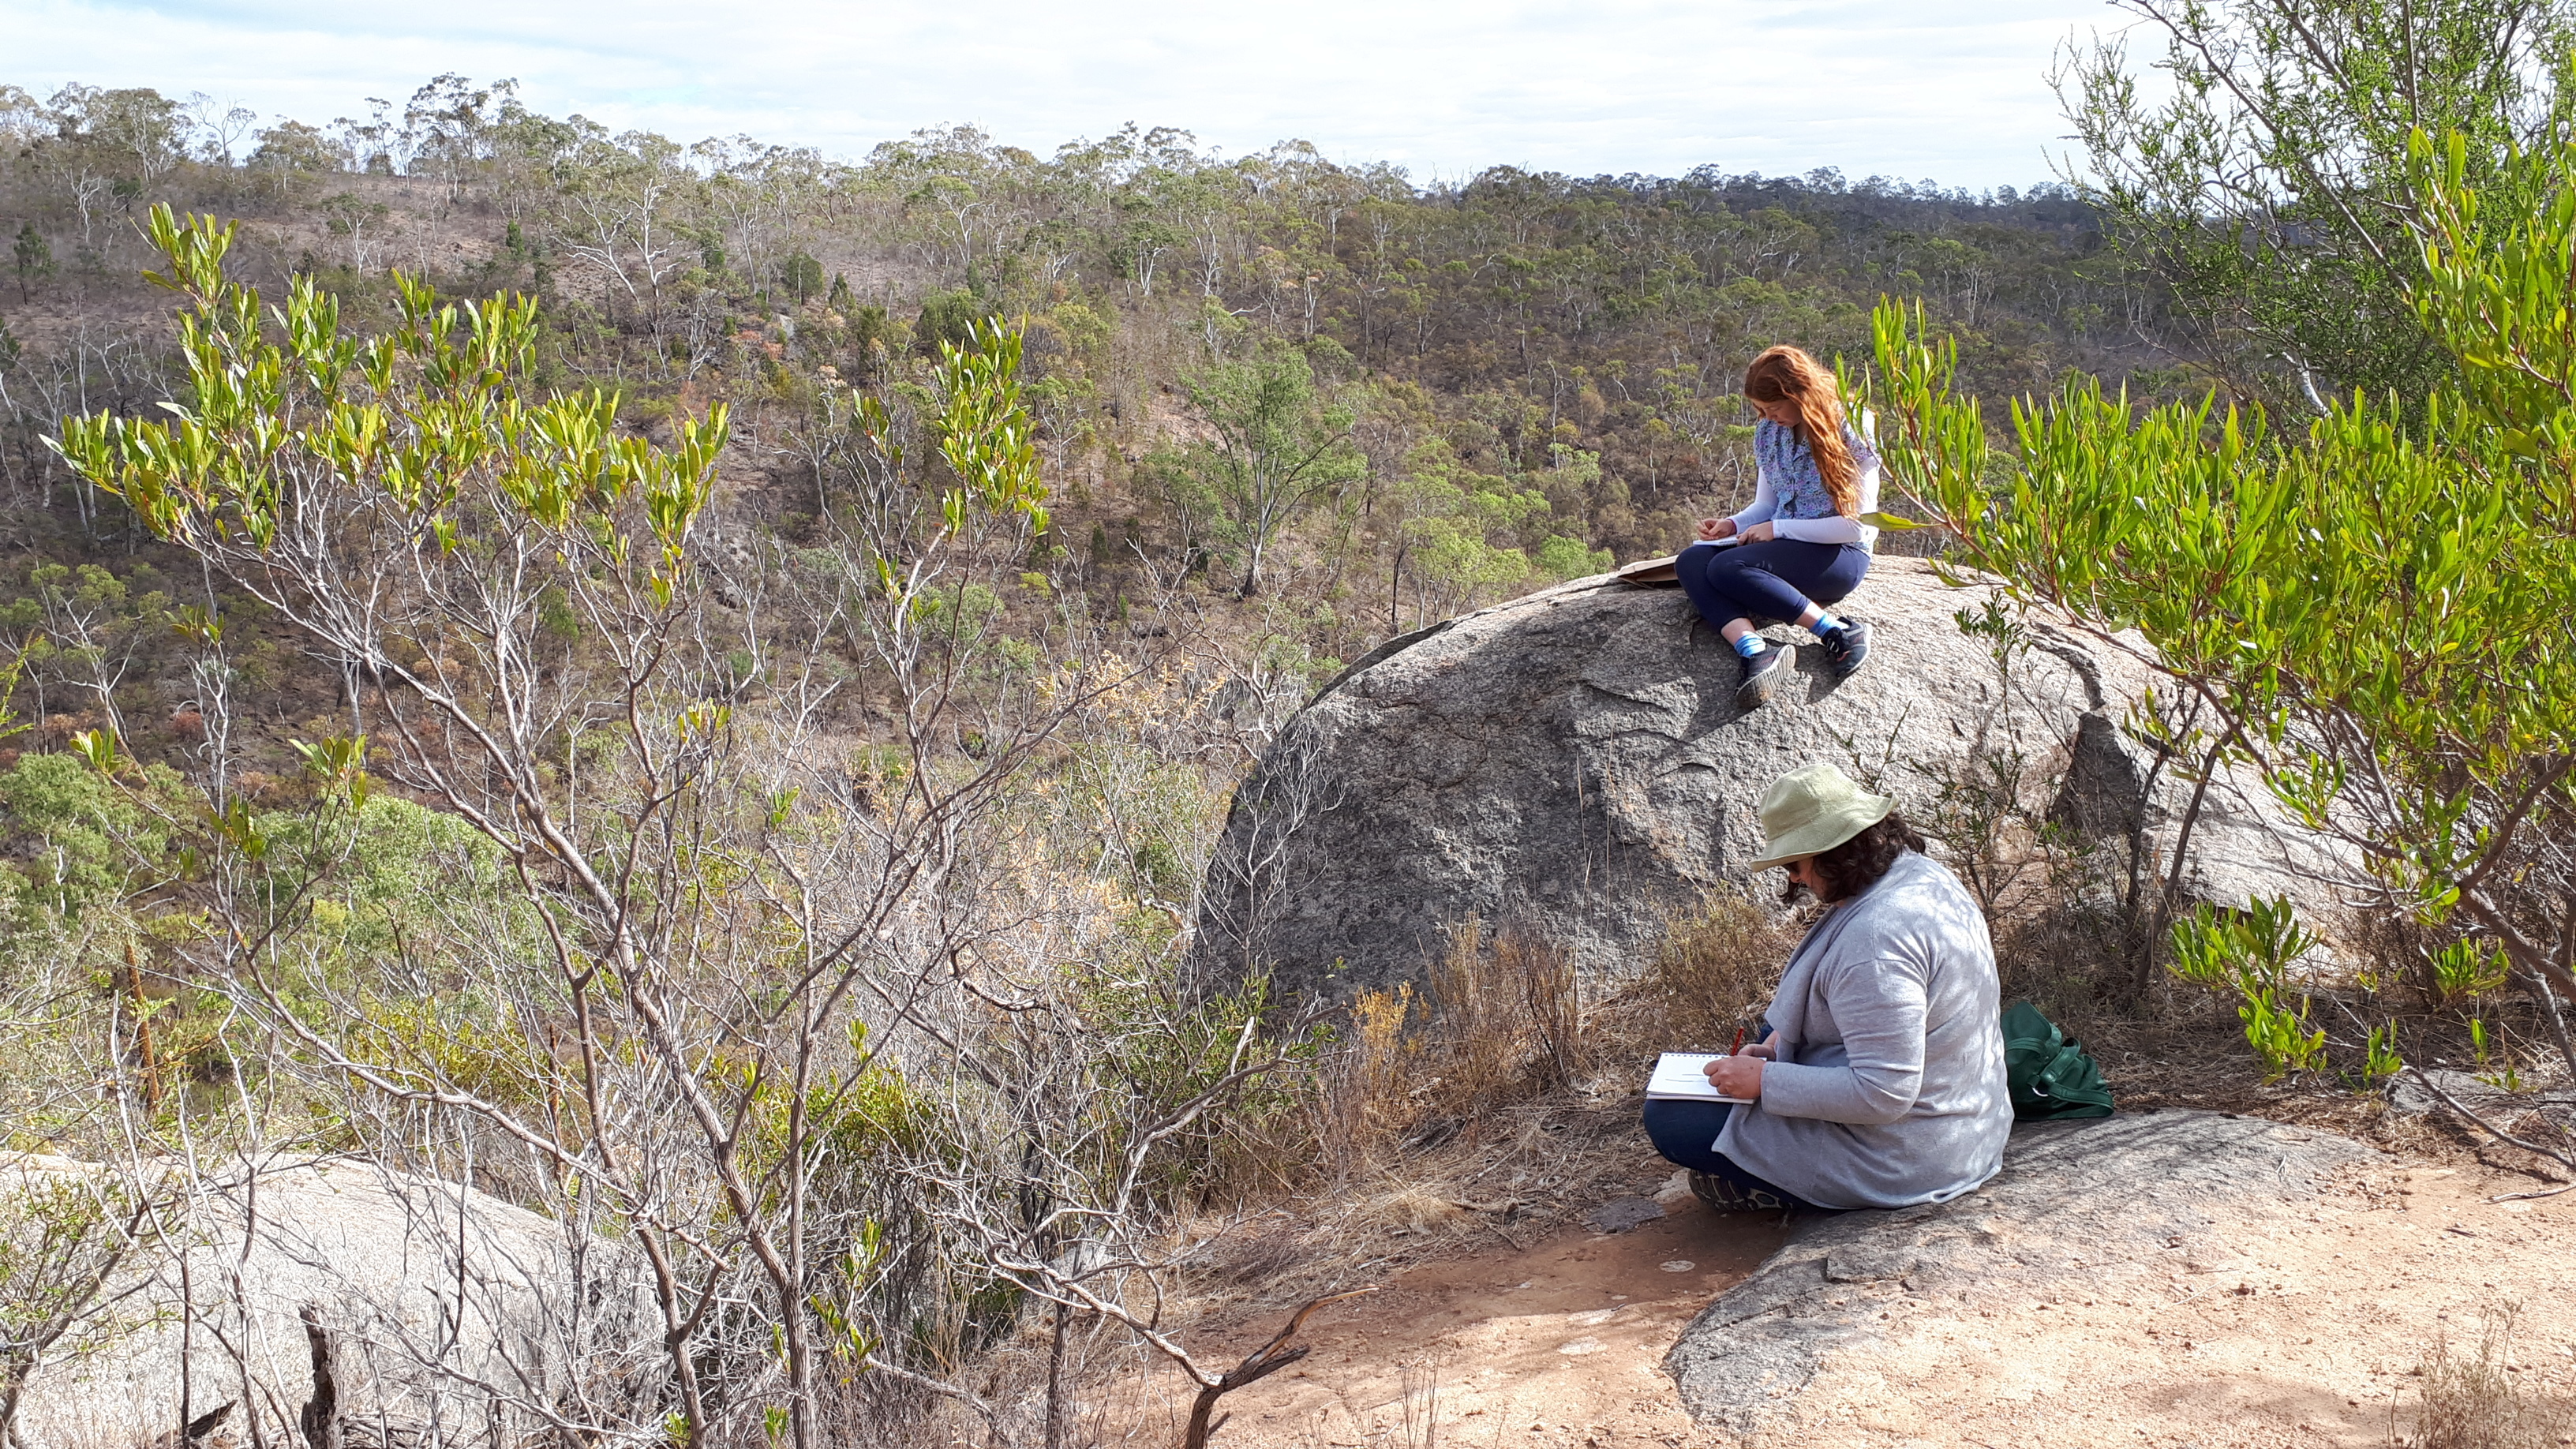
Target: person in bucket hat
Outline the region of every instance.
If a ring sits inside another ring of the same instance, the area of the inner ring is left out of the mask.
[[[1975,899],[1895,809],[1893,799],[1865,791],[1831,764],[1816,763],[1785,773],[1766,791],[1758,811],[1766,842],[1752,869],[1788,871],[1784,902],[1812,896],[1827,906],[1791,955],[1757,1041],[1708,1064],[1707,1075],[1720,1093],[1747,1103],[1649,1100],[1644,1124],[1659,1153],[1691,1172],[1694,1191],[1719,1210],[1892,1208],[1944,1200],[1975,1188],[1997,1173],[2013,1120],[1998,1013],[2000,990],[1989,931]]]

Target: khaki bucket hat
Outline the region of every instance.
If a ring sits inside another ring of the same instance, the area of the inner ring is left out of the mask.
[[[1761,871],[1832,849],[1884,818],[1893,807],[1892,797],[1869,794],[1832,765],[1818,762],[1785,773],[1769,787],[1759,806],[1759,815],[1768,839],[1763,857],[1752,862],[1751,870]]]

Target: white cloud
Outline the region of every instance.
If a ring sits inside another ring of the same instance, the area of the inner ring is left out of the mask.
[[[678,137],[744,133],[849,157],[918,127],[964,121],[1038,151],[1130,121],[1181,126],[1234,153],[1302,137],[1338,160],[1393,160],[1426,179],[1503,163],[1574,172],[1680,172],[1703,163],[1781,175],[1821,166],[1979,187],[2043,179],[2063,125],[2042,73],[2067,34],[2114,18],[2098,0],[1819,0],[1806,4],[1659,0],[1483,4],[1310,0],[1302,6],[992,0],[980,5],[792,0],[725,11],[694,0],[535,4],[464,0],[431,6],[360,6],[311,0],[209,0],[180,9],[106,0],[0,0],[7,81],[39,90],[71,80],[205,93],[309,121],[362,113],[368,95],[400,100],[432,73],[518,77],[531,106]]]

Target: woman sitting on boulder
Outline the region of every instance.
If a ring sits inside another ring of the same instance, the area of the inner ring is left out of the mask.
[[[1745,374],[1743,394],[1762,416],[1756,428],[1757,492],[1751,505],[1730,517],[1702,519],[1696,543],[1684,549],[1675,563],[1680,583],[1703,616],[1742,657],[1743,676],[1736,695],[1742,709],[1765,704],[1794,667],[1794,649],[1770,646],[1755,630],[1755,616],[1795,623],[1813,631],[1838,677],[1859,669],[1869,650],[1868,625],[1826,611],[1856,588],[1868,570],[1878,529],[1859,521],[1878,507],[1879,460],[1867,437],[1844,418],[1835,376],[1797,347],[1775,346],[1756,356]]]
[[[1750,1105],[1662,1099],[1648,1101],[1644,1125],[1660,1154],[1692,1172],[1692,1189],[1718,1211],[1883,1208],[1942,1201],[1980,1186],[1997,1172],[2014,1119],[1998,1012],[1999,983],[1988,929],[1975,901],[1947,868],[1932,860],[1887,797],[1869,795],[1829,764],[1791,770],[1772,785],[1759,809],[1769,846],[1753,868],[1788,867],[1790,899],[1810,891],[1829,907],[1793,952],[1765,1019],[1764,1039],[1705,1067],[1716,1090]]]

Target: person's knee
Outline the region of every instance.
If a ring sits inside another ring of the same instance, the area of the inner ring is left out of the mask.
[[[1714,1153],[1714,1143],[1726,1124],[1729,1109],[1725,1104],[1656,1098],[1645,1103],[1640,1122],[1658,1154],[1682,1167],[1705,1171]]]
[[[1723,588],[1733,585],[1750,573],[1765,572],[1742,548],[1727,550],[1718,550],[1706,566],[1705,577],[1713,584]]]
[[[1838,603],[1856,591],[1869,573],[1869,559],[1864,553],[1856,564],[1848,565],[1839,564],[1828,571],[1810,597],[1820,604]]]

